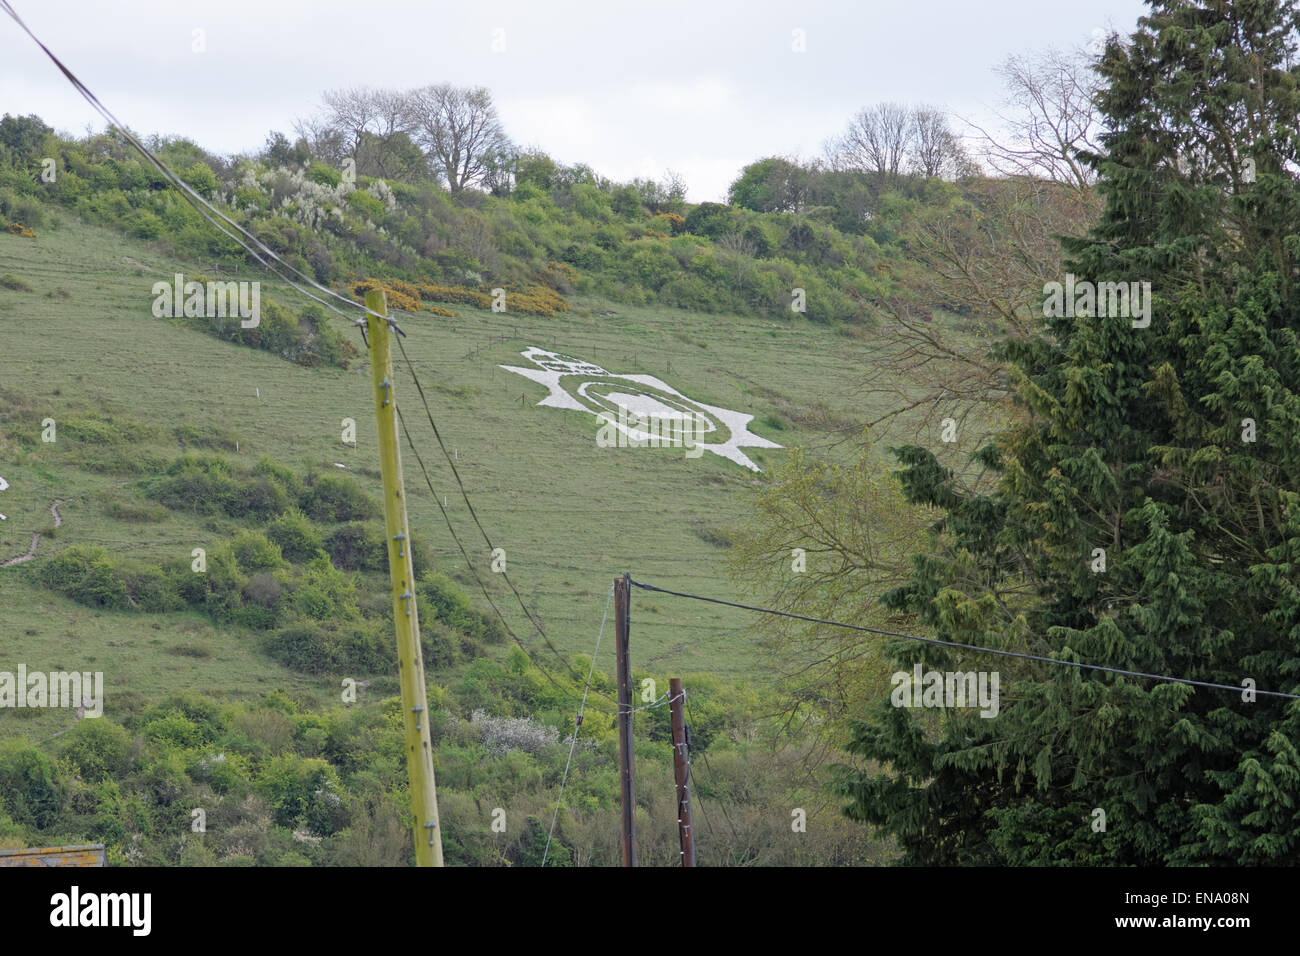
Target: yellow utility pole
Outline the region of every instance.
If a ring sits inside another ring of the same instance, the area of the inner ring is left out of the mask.
[[[420,642],[413,570],[394,399],[391,344],[386,299],[382,289],[366,292],[367,323],[384,493],[384,507],[398,649],[399,671],[416,859],[418,866],[443,866],[443,857],[427,709],[427,694]]]

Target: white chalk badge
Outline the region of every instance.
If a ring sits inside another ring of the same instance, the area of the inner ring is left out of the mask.
[[[498,366],[548,387],[549,393],[537,405],[588,412],[635,441],[644,441],[649,433],[635,423],[657,420],[689,420],[697,424],[700,436],[698,446],[753,471],[762,470],[739,449],[746,447],[777,448],[781,446],[749,431],[748,426],[755,416],[693,400],[654,376],[642,374],[615,374],[598,365],[533,346],[520,353],[537,368]]]

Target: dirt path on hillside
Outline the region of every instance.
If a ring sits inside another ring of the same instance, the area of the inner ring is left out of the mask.
[[[28,550],[24,553],[0,562],[0,569],[28,561],[35,557],[40,538],[40,533],[34,533]],[[55,528],[62,526],[62,518],[58,510],[58,505],[68,500],[55,498],[50,509],[55,521]]]

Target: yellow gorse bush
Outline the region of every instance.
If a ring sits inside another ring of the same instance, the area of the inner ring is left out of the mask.
[[[454,312],[426,303],[431,301],[463,304],[486,310],[491,308],[494,298],[490,293],[461,286],[445,286],[433,284],[417,284],[395,279],[382,280],[368,277],[351,285],[352,294],[359,300],[370,290],[384,290],[390,308],[413,313],[423,310],[436,315],[454,317]],[[546,285],[534,284],[519,288],[506,288],[506,311],[551,317],[557,313],[569,311],[571,307],[560,294]],[[577,276],[571,268],[562,264],[552,263],[549,270],[570,281]]]

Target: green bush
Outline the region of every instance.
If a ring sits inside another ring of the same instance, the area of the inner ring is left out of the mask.
[[[284,558],[295,563],[307,562],[325,547],[320,533],[303,512],[296,508],[291,508],[267,525],[265,534],[268,539],[278,545]],[[343,567],[336,559],[336,566]]]
[[[208,166],[200,161],[195,163],[181,170],[179,174],[181,179],[205,199],[211,199],[217,188],[218,184],[216,176]]]
[[[161,218],[149,210],[137,210],[130,220],[130,233],[137,238],[148,240],[157,239],[164,232],[164,224]]]
[[[327,836],[346,825],[346,817],[336,770],[324,760],[288,754],[273,757],[254,783],[254,790],[266,801],[276,825],[291,829],[303,823],[314,833]]]
[[[339,526],[329,535],[325,547],[335,567],[349,571],[387,571],[387,545],[384,529],[379,525],[353,522]]]
[[[310,622],[303,622],[283,628],[268,636],[263,643],[263,650],[276,661],[294,670],[310,674],[325,673],[333,668],[332,642],[321,625]]]
[[[153,719],[143,727],[143,733],[146,739],[165,748],[189,749],[201,744],[203,739],[200,729],[194,721],[181,713],[170,713]]]
[[[63,808],[68,790],[59,779],[51,761],[33,745],[24,740],[15,739],[0,742],[0,798],[9,815],[15,822],[44,830],[54,824]]]
[[[359,617],[356,586],[353,576],[335,569],[323,553],[310,562],[295,586],[292,597],[293,606],[305,615],[320,620],[350,620]]]
[[[687,214],[684,227],[686,231],[695,235],[715,239],[735,231],[739,221],[739,214],[727,205],[706,202],[698,205]]]
[[[353,479],[344,475],[327,474],[318,477],[301,495],[299,501],[302,510],[314,520],[322,522],[350,522],[370,520],[378,515],[379,508],[361,489]]]
[[[184,607],[186,602],[177,589],[173,580],[160,567],[144,565],[133,565],[117,569],[116,574],[123,583],[127,597],[127,604],[137,610],[148,613],[163,613],[178,610]]]
[[[62,742],[61,752],[77,769],[83,779],[92,782],[98,781],[107,776],[115,776],[126,771],[131,738],[126,730],[105,717],[79,721]]]
[[[225,460],[220,458],[184,455],[167,467],[165,476],[149,484],[147,491],[152,498],[168,508],[208,514],[237,512],[239,489]]]
[[[128,607],[126,584],[119,576],[113,561],[104,549],[96,546],[71,546],[54,558],[42,569],[40,576],[43,583],[80,603],[90,606],[116,609]]]
[[[38,200],[34,198],[20,195],[8,190],[0,191],[0,218],[9,222],[21,224],[31,230],[35,230],[44,224],[44,213]]]
[[[280,547],[258,531],[240,530],[230,544],[240,570],[246,573],[279,569],[285,566]]]
[[[374,223],[382,222],[386,212],[384,203],[367,192],[362,190],[358,190],[351,193],[347,199],[348,205],[360,215]]]
[[[490,643],[499,643],[505,639],[505,631],[497,619],[474,609],[471,605],[467,596],[446,576],[437,572],[429,572],[420,579],[418,587],[420,606],[432,610],[433,617],[459,632]]]
[[[275,463],[264,455],[253,469],[252,474],[268,478],[284,489],[287,494],[296,499],[302,493],[303,487],[301,479],[289,468]]]
[[[386,625],[379,623],[365,623],[345,630],[339,636],[335,645],[334,656],[339,669],[353,673],[392,673],[396,666],[396,652],[391,629]]]
[[[333,188],[340,185],[342,181],[341,171],[320,161],[314,161],[305,175],[308,179],[315,183]]]

